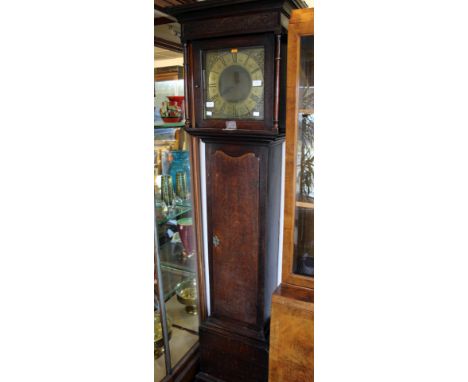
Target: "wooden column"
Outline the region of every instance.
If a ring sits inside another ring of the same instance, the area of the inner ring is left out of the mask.
[[[189,77],[189,60],[188,47],[187,42],[184,42],[183,46],[184,66],[184,78],[185,76],[184,85],[184,92],[185,98],[184,96],[185,121],[185,125],[186,129],[191,127],[190,114],[190,108],[188,98],[189,98],[188,75]]]
[[[275,35],[276,39],[275,44],[276,42],[275,50],[276,54],[275,55],[275,81],[274,104],[274,113],[273,129],[278,131],[279,125],[279,113],[280,91],[280,77],[281,71],[280,73],[281,55],[281,34]]]

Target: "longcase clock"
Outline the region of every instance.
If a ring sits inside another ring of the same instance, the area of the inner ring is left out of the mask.
[[[284,141],[285,121],[287,30],[291,10],[305,6],[301,0],[209,0],[203,2],[172,8],[171,13],[181,22],[185,56],[186,116],[186,131],[192,135],[192,148],[195,155],[194,168],[205,162],[205,179],[194,173],[194,197],[202,199],[201,189],[205,189],[206,223],[207,252],[203,266],[207,271],[200,282],[200,296],[206,300],[207,311],[201,311],[200,342],[200,368],[196,381],[241,382],[260,382],[268,380],[269,324],[272,294],[278,284],[278,262],[281,195],[282,145]],[[204,150],[200,150],[200,140],[204,143]],[[202,220],[202,212],[195,219]]]

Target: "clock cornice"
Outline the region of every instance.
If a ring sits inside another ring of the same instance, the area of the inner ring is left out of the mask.
[[[177,19],[182,25],[182,41],[218,36],[239,35],[253,33],[263,33],[268,32],[279,33],[288,28],[289,19],[293,9],[308,7],[302,0],[208,0],[206,1],[169,8],[167,12]]]

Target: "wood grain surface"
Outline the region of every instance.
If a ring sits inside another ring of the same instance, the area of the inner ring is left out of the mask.
[[[291,286],[283,286],[278,288],[273,297],[271,329],[270,354],[269,382],[313,382],[314,378],[314,314],[313,291],[308,289]]]
[[[212,265],[213,281],[212,314],[217,317],[224,317],[255,325],[257,321],[258,266],[259,216],[259,159],[252,153],[247,153],[239,157],[232,157],[221,151],[216,151],[211,158],[213,162],[212,171],[212,198],[211,202],[213,235],[212,239],[219,243],[213,245]],[[235,303],[242,298],[243,303]]]

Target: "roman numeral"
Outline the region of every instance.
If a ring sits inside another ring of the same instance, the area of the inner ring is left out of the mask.
[[[226,65],[226,63],[223,57],[224,56],[218,56],[218,58],[222,63],[225,67]]]
[[[233,61],[235,63],[237,63],[237,53],[232,53]]]
[[[260,70],[260,68],[255,69],[252,73],[251,71],[251,74],[255,74],[256,72]]]
[[[250,97],[255,103],[259,103],[261,101],[260,97],[256,96],[258,95],[252,94],[251,93]]]

